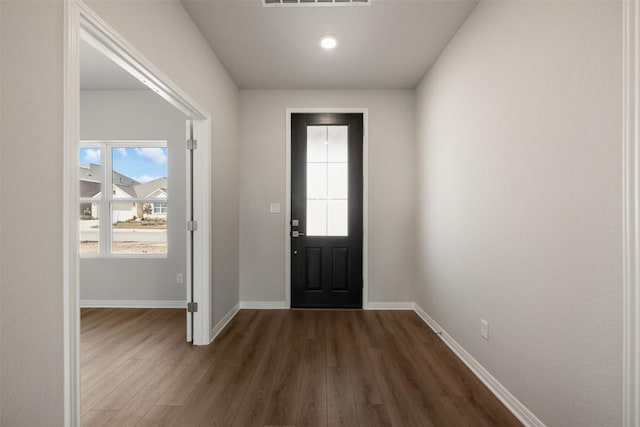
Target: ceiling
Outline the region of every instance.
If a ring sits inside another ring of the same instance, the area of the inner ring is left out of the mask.
[[[264,7],[260,0],[181,0],[187,11],[240,89],[414,89],[417,84],[476,5],[478,1],[454,0],[372,0],[371,6],[302,6]],[[320,36],[330,33],[338,38],[338,47],[331,51],[324,51],[319,46]]]
[[[118,65],[81,38],[80,45],[80,82],[81,90],[149,90],[146,86]]]

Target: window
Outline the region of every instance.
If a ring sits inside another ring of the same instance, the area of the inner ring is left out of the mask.
[[[146,256],[154,254],[166,255],[168,251],[167,230],[167,174],[168,153],[165,141],[101,142],[81,142],[79,155],[80,181],[80,254],[90,256]]]
[[[167,210],[167,203],[165,202],[158,202],[153,204],[153,213],[156,214],[166,214]]]
[[[307,236],[348,236],[348,126],[307,126]]]

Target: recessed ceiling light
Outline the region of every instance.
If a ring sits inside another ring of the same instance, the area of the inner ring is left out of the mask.
[[[331,50],[337,46],[337,40],[334,36],[330,35],[326,35],[321,38],[320,43],[321,47],[327,50]]]

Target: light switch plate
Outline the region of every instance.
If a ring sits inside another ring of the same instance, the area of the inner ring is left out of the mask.
[[[270,206],[270,213],[280,213],[281,211],[280,203],[271,203]]]
[[[485,340],[489,340],[489,323],[485,319],[481,319],[481,337],[485,339]]]

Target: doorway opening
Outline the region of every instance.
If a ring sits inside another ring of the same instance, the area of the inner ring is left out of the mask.
[[[113,321],[122,313],[131,320],[142,310],[149,312],[141,316],[149,321],[146,345],[155,350],[169,343],[160,334],[157,319],[164,325],[177,322],[172,338],[203,346],[210,343],[210,155],[210,116],[132,46],[81,1],[66,2],[65,89],[65,213],[64,236],[65,342],[65,416],[67,425],[80,425],[81,360],[96,362],[82,384],[93,381],[97,390],[103,370],[108,368],[107,360],[98,361],[97,350],[88,356],[80,353],[80,306],[86,307],[94,326],[105,329],[111,317],[114,326],[105,336],[113,336],[123,331]],[[87,307],[126,307],[125,312],[96,315],[96,309]],[[141,336],[132,336],[130,341],[135,343]],[[174,307],[172,312],[156,309]],[[117,338],[108,347],[116,346]]]

